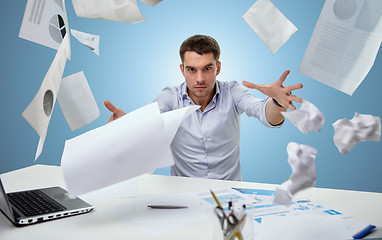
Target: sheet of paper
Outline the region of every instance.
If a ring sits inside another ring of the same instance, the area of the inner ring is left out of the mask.
[[[273,203],[274,197],[276,193],[274,190],[255,189],[237,188],[232,188],[237,191],[252,199],[253,205],[252,217],[256,224],[261,224],[263,219],[271,216],[275,216],[291,214],[310,214],[335,215],[341,216],[344,219],[352,217],[342,213],[335,210],[331,207],[329,203],[315,200],[303,199],[298,199],[291,202],[291,205],[281,205]]]
[[[323,8],[313,33],[298,71],[307,76],[341,91],[347,94],[352,95],[368,73],[373,65],[381,43],[382,35],[382,1],[366,0],[326,0]]]
[[[304,99],[302,103],[300,108],[294,111],[286,112],[281,112],[282,115],[290,120],[299,130],[305,134],[310,133],[308,132],[314,131],[319,132],[322,128],[324,124],[325,119],[323,114],[322,114],[318,108],[308,101]]]
[[[64,0],[28,0],[26,6],[25,12],[19,34],[19,37],[28,40],[54,49],[58,49],[64,37],[69,29],[67,16],[65,6]],[[70,60],[70,47],[68,55]]]
[[[215,194],[218,199],[224,210],[228,210],[228,202],[230,201],[233,203],[245,201],[250,199],[239,192],[232,189],[219,189],[217,190],[213,189],[214,194]],[[215,200],[209,191],[207,192],[203,192],[198,194],[198,195],[201,200],[201,205],[202,205],[204,209],[211,209],[216,208],[217,204]]]
[[[351,239],[352,237],[347,230],[343,222],[342,218],[335,216],[312,214],[306,214],[302,215],[291,215],[266,218],[257,230],[257,234],[255,239],[261,240],[264,239],[283,239],[287,240],[292,239],[308,239],[312,240],[331,239]]]
[[[89,85],[83,72],[82,71],[62,79],[57,99],[65,117],[72,131],[74,131],[88,124],[97,119],[100,114],[99,109]]]
[[[381,135],[381,122],[380,117],[365,114],[361,114],[355,113],[353,119],[349,120],[345,118],[344,119],[340,119],[333,123],[334,133],[333,141],[338,149],[342,154],[346,154],[350,152],[358,142],[363,141],[380,141]]]
[[[138,197],[138,193],[139,177],[135,177],[130,179],[129,179],[116,184],[105,187],[88,193],[82,195],[81,198],[85,200],[86,201],[91,202],[95,200],[106,200],[122,198],[133,198]]]
[[[347,219],[343,219],[344,224],[348,231],[351,235],[353,239],[359,239],[359,237],[355,237],[359,234],[362,233],[366,230],[366,231],[375,228],[375,226],[370,224],[355,220],[356,219],[349,218]]]
[[[163,1],[161,0],[142,0],[140,1],[146,4],[151,6],[155,6],[161,2]]]
[[[154,194],[140,195],[135,199],[127,203],[121,203],[117,205],[109,205],[109,208],[100,209],[101,213],[121,223],[127,223],[137,228],[146,233],[157,236],[170,232],[194,222],[203,221],[207,221],[208,218],[205,212],[202,208],[199,202],[199,199],[196,194],[186,193],[182,194]],[[146,207],[151,204],[164,204],[185,205],[189,208],[177,209],[153,209]]]
[[[187,108],[181,108],[176,110],[163,113],[162,115],[165,127],[168,134],[169,140],[169,142],[171,142],[175,135],[177,131],[178,127],[183,120],[190,115],[193,111],[194,111],[201,107],[198,105],[197,105]]]
[[[141,22],[146,20],[140,11],[138,7],[137,0],[117,0],[119,1],[111,0],[72,0],[73,6],[78,17],[95,18],[114,21],[136,23]]]
[[[86,33],[71,29],[71,34],[80,42],[91,50],[97,55],[99,55],[99,44],[100,36]]]
[[[242,17],[247,23],[256,33],[263,42],[271,51],[274,55],[286,42],[297,30],[297,29],[273,4],[270,0],[257,0],[253,5]]]
[[[139,175],[145,173],[151,173],[157,168],[173,165],[172,154],[170,148],[171,139],[169,137],[169,129],[165,128],[164,118],[160,113],[158,105],[155,102],[132,112],[112,122],[74,138],[66,141],[61,161],[64,178],[70,195],[76,196],[108,186]],[[177,115],[181,119],[192,112],[183,109],[176,110],[184,115]],[[190,106],[191,109],[196,110],[199,106]],[[180,125],[174,125],[171,127],[177,129]]]
[[[35,160],[38,158],[42,151],[46,136],[50,120],[54,107],[59,90],[62,77],[68,56],[70,50],[69,39],[67,34],[63,40],[49,69],[37,93],[31,102],[22,114],[22,115],[35,130],[40,138],[35,156]]]
[[[292,196],[297,192],[308,187],[315,186],[316,182],[316,169],[314,163],[315,158],[318,150],[308,145],[298,144],[294,142],[290,142],[287,147],[288,155],[288,161],[292,169],[292,173],[289,179],[276,188],[276,192],[274,200],[274,203],[285,205],[291,204],[292,200]]]

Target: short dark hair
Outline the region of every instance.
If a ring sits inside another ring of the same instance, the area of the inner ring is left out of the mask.
[[[219,61],[220,53],[220,48],[217,41],[213,38],[209,36],[203,35],[195,35],[185,39],[180,47],[179,53],[183,64],[184,60],[184,55],[186,51],[192,51],[197,53],[201,55],[207,53],[213,53],[214,57],[217,62]]]

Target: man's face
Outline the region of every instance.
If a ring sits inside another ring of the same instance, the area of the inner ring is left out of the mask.
[[[209,53],[200,55],[198,53],[190,51],[186,51],[184,55],[184,62],[180,66],[182,73],[185,78],[188,93],[192,100],[197,104],[201,104],[206,101],[209,102],[212,98],[215,93],[215,87],[216,77],[220,71],[220,62],[217,63],[214,57],[213,53]]]

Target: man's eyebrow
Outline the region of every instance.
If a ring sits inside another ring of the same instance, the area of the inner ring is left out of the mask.
[[[208,64],[204,66],[203,67],[203,68],[212,66],[215,64],[211,63],[209,64]],[[184,67],[189,69],[192,68],[196,68],[192,66],[186,66]]]

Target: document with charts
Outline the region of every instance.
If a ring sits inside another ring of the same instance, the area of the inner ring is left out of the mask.
[[[323,9],[319,18],[299,69],[299,72],[309,77],[341,91],[347,94],[352,95],[371,69],[373,65],[381,43],[382,35],[382,1],[378,0],[327,0],[324,5]]]

